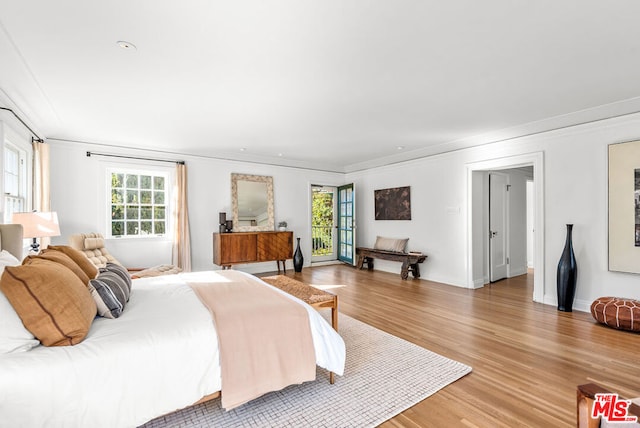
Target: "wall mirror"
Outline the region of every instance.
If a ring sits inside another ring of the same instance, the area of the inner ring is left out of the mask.
[[[232,173],[231,178],[232,212],[233,218],[233,231],[237,232],[248,231],[274,231],[274,212],[273,179],[271,176],[263,176],[239,174]]]

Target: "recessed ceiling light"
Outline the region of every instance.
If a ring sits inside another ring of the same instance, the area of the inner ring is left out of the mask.
[[[117,44],[122,48],[128,50],[137,50],[136,46],[132,43],[125,41],[118,41]]]
[[[397,146],[397,150],[402,150],[406,147],[403,146]]]
[[[278,153],[278,156],[281,157],[283,156],[283,153]]]
[[[242,147],[244,148],[240,148],[241,153],[242,152],[244,152],[248,149],[246,148]]]

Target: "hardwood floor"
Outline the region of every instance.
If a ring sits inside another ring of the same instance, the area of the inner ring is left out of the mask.
[[[579,312],[566,313],[557,311],[555,307],[532,302],[533,284],[532,274],[498,282],[475,291],[422,280],[401,280],[400,275],[377,271],[357,270],[344,264],[303,269],[301,273],[286,274],[313,285],[342,285],[330,290],[338,294],[340,312],[445,356],[470,365],[473,372],[383,424],[382,427],[567,427],[576,425],[576,385],[594,381],[628,398],[640,396],[640,335],[611,329],[597,324],[589,313]]]

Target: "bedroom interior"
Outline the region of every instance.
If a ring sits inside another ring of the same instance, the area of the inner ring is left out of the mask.
[[[385,410],[367,420],[353,419],[355,425],[410,426],[570,426],[576,424],[576,387],[592,382],[627,399],[640,396],[639,334],[603,326],[590,313],[592,303],[605,295],[639,301],[637,223],[633,205],[639,191],[634,172],[640,169],[640,153],[623,156],[625,162],[612,164],[611,147],[640,146],[640,85],[637,78],[640,4],[630,0],[607,4],[595,0],[552,2],[465,1],[386,4],[381,1],[348,3],[247,2],[244,6],[197,0],[185,6],[144,2],[89,5],[73,0],[52,4],[38,0],[0,3],[0,139],[4,166],[2,216],[9,224],[12,212],[57,212],[60,236],[50,236],[53,247],[67,246],[71,235],[98,231],[109,251],[125,266],[146,267],[175,264],[172,210],[177,179],[174,159],[182,160],[187,171],[189,272],[224,269],[266,277],[278,273],[336,294],[346,327],[376,337],[385,333],[439,355],[473,370],[444,387],[389,410],[367,398],[358,405]],[[378,237],[409,238],[405,250],[424,254],[418,277],[401,278],[399,261],[376,259],[374,270],[359,270],[342,262],[325,266],[312,262],[311,190],[318,184],[335,188],[352,183],[354,191],[353,247],[373,248]],[[214,233],[221,235],[219,212],[234,220],[230,238],[242,231],[287,234],[287,255],[298,238],[304,259],[303,272],[294,272],[292,257],[268,257],[249,259],[215,263]],[[165,177],[165,189],[139,187],[138,192],[165,192],[166,204],[150,222],[138,200],[136,238],[127,237],[127,224],[112,209],[113,173]],[[506,176],[503,254],[508,278],[493,283],[488,176],[496,171]],[[233,177],[270,177],[271,193],[267,224],[238,219]],[[579,269],[572,312],[557,312],[557,270],[568,224],[573,224],[573,246]],[[409,219],[376,219],[375,191],[410,187]],[[330,386],[319,368],[317,397],[350,393],[362,379],[347,379],[351,364],[385,364],[366,352],[354,363],[348,352],[351,337],[346,329],[346,374]],[[219,398],[151,422],[150,426],[168,426],[205,409],[214,416]],[[10,402],[6,384],[0,384],[0,408]],[[41,165],[37,152],[44,146],[49,153],[48,165]],[[42,198],[42,176],[49,176],[49,198]],[[314,400],[312,391],[298,396],[300,407]],[[280,222],[287,222],[287,232],[276,231]],[[118,157],[86,156],[89,151]],[[617,173],[623,181],[612,186]],[[403,384],[393,390],[404,395]]]

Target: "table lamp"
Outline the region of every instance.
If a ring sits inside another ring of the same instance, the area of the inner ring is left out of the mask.
[[[20,213],[14,213],[12,219],[12,223],[17,224],[21,224],[23,227],[23,234],[24,238],[33,238],[33,241],[31,245],[31,251],[37,253],[39,252],[39,245],[36,238],[60,236],[60,231],[57,214],[56,212],[22,212]]]

